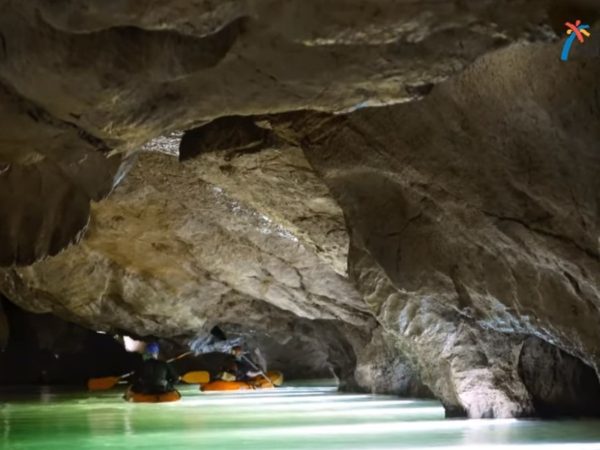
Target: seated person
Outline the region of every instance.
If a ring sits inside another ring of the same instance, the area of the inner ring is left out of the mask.
[[[227,362],[228,366],[227,372],[233,374],[238,381],[246,381],[261,375],[261,371],[254,363],[244,356],[242,346],[233,346],[230,352],[232,358]]]
[[[133,383],[131,387],[132,392],[144,394],[160,394],[172,391],[174,390],[174,384],[178,381],[179,377],[169,363],[158,359],[159,351],[159,347],[157,343],[151,343],[147,345],[144,361],[133,376]]]

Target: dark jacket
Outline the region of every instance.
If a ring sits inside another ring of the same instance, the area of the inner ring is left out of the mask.
[[[137,393],[152,394],[158,394],[174,390],[174,383],[176,383],[179,377],[175,370],[167,362],[154,359],[149,359],[142,362],[141,366],[135,373],[133,380],[132,390]]]
[[[237,381],[243,381],[247,380],[251,378],[247,373],[256,371],[250,363],[243,358],[235,358],[234,356],[230,356],[223,370],[235,375]]]

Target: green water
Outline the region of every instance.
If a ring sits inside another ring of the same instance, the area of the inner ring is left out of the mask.
[[[86,392],[43,389],[36,391],[0,391],[0,448],[5,449],[192,449],[267,449],[271,450],[320,449],[459,449],[530,450],[600,449],[600,421],[444,420],[442,407],[436,401],[416,401],[387,396],[344,394],[337,393],[333,387],[289,387],[271,391],[259,391],[231,394],[216,393],[204,394],[188,385],[182,389],[184,397],[180,402],[168,404],[129,404],[120,399],[118,390],[90,395]]]

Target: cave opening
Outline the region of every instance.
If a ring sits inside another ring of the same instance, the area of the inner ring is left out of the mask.
[[[536,413],[543,417],[586,416],[600,416],[600,384],[596,371],[589,365],[540,339],[533,337],[528,337],[524,342],[519,358],[519,373],[532,397]]]

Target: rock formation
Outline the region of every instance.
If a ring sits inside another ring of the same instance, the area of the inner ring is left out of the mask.
[[[522,336],[533,335],[562,348],[598,370],[600,259],[598,248],[600,195],[599,109],[598,96],[599,60],[566,67],[555,58],[557,47],[515,48],[482,59],[458,78],[436,87],[430,96],[418,103],[358,111],[344,116],[294,114],[278,121],[288,138],[297,132],[308,159],[328,184],[343,210],[351,233],[350,274],[384,328],[395,334],[403,350],[416,364],[425,383],[450,407],[461,406],[471,415],[489,417],[532,414],[531,399],[518,374],[517,365]]]
[[[239,156],[233,161],[220,154],[210,154],[182,165],[173,156],[157,153],[142,154],[130,174],[108,199],[94,206],[88,233],[81,244],[29,267],[4,271],[6,293],[12,301],[38,312],[50,312],[93,329],[184,340],[207,333],[217,322],[228,331],[261,333],[272,338],[263,344],[288,343],[290,339],[307,342],[308,346],[326,356],[333,352],[332,363],[343,373],[354,369],[355,357],[333,347],[352,347],[347,335],[360,335],[363,342],[375,324],[360,296],[345,276],[348,240],[341,211],[324,185],[316,176],[299,149],[289,148]],[[313,368],[329,369],[329,363],[319,364],[315,359]],[[346,333],[337,330],[341,327],[349,327]],[[352,380],[351,373],[341,378]]]
[[[595,413],[580,390],[567,388],[578,379],[595,392],[600,365],[600,223],[600,83],[599,43],[576,46],[568,64],[560,62],[556,31],[576,12],[591,21],[599,17],[595,2],[473,0],[432,2],[377,0],[295,1],[149,2],[145,9],[126,1],[56,2],[0,0],[0,209],[0,291],[13,302],[35,313],[51,313],[93,329],[165,338],[182,344],[218,324],[265,348],[268,356],[300,374],[320,375],[333,371],[346,388],[439,397],[450,415],[481,417]],[[551,373],[558,367],[566,374],[539,385],[531,373]],[[285,348],[302,356],[286,359]]]
[[[151,1],[142,7],[129,1],[121,2],[60,0],[56,2],[4,0],[0,1],[0,160],[0,208],[9,219],[0,227],[0,265],[28,264],[47,254],[52,255],[79,237],[87,222],[89,201],[102,199],[127,170],[126,157],[150,139],[170,131],[190,128],[219,117],[315,108],[331,111],[365,105],[404,101],[418,96],[434,83],[458,71],[483,53],[518,40],[552,38],[545,23],[549,9],[545,1],[515,1],[415,2],[338,0],[326,6],[317,0],[285,2],[271,0],[207,2],[185,0]],[[14,201],[14,192],[19,192],[19,202]]]

